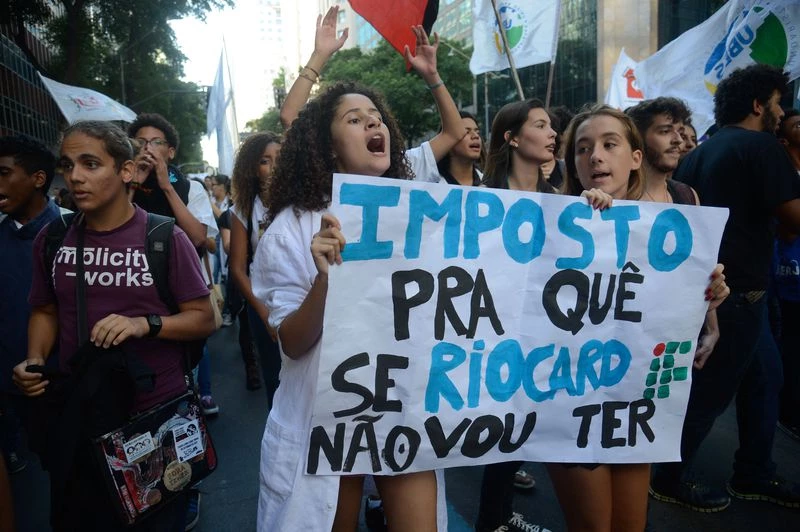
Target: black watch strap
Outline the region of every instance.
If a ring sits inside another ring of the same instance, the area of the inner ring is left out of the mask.
[[[156,337],[159,333],[162,327],[162,322],[161,317],[155,314],[151,314],[147,316],[147,320],[149,327],[149,331],[147,336],[151,338]]]

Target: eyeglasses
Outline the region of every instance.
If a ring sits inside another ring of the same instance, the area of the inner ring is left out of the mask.
[[[136,138],[135,140],[139,141],[145,148],[149,144],[154,145],[152,146],[158,147],[165,146],[169,144],[165,139],[157,138],[152,139]]]

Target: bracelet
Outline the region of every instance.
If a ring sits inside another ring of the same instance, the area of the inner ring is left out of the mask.
[[[313,68],[307,65],[303,68],[305,68],[313,72],[316,76],[318,78],[320,77],[320,73]]]
[[[432,85],[427,85],[427,87],[429,90],[433,90],[444,85],[444,82],[440,80],[439,82]]]
[[[309,81],[313,84],[317,83],[316,82],[316,80],[311,78],[311,77],[301,72],[298,76],[308,80]]]

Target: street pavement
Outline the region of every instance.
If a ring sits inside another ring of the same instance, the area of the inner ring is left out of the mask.
[[[265,390],[246,391],[243,368],[238,347],[236,326],[220,330],[209,342],[212,358],[213,395],[220,407],[220,414],[210,420],[210,429],[219,457],[219,468],[200,485],[202,496],[200,521],[195,530],[199,532],[247,532],[255,530],[258,487],[258,472],[261,437],[267,414]],[[730,507],[723,512],[706,514],[651,500],[649,514],[651,529],[657,532],[767,532],[800,532],[800,510],[787,509],[770,503],[733,500]],[[49,499],[47,477],[32,454],[24,453],[29,463],[25,470],[11,477],[19,532],[47,532]],[[737,439],[735,413],[731,408],[718,422],[702,447],[698,461],[699,472],[707,482],[722,487],[729,476]],[[478,505],[482,467],[453,468],[447,471],[447,491],[450,532],[471,531]],[[515,510],[521,512],[531,521],[555,532],[566,531],[559,505],[542,464],[527,463],[524,467],[536,477],[536,486],[533,490],[517,492],[514,502]],[[780,475],[800,483],[800,443],[777,431],[774,454]],[[360,532],[366,532],[362,513]],[[295,530],[307,530],[300,524]]]

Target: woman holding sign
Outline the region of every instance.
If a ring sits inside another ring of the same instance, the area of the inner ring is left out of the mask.
[[[363,482],[363,476],[316,476],[304,474],[304,450],[309,437],[317,380],[329,266],[342,263],[341,253],[345,243],[337,218],[325,212],[331,200],[332,172],[409,178],[413,175],[403,151],[404,143],[399,127],[380,97],[372,91],[352,83],[340,83],[330,87],[303,108],[287,133],[276,170],[267,195],[267,210],[272,220],[257,249],[252,272],[253,292],[269,309],[269,322],[277,331],[283,362],[281,380],[262,440],[258,530],[266,531],[295,529],[349,531],[357,529]],[[383,501],[390,531],[429,532],[446,529],[446,508],[437,502],[438,490],[434,471],[374,477]],[[425,74],[426,58],[406,55],[428,85],[437,84]],[[428,45],[424,32],[419,38],[418,46]]]
[[[640,200],[643,193],[643,178],[641,169],[644,146],[636,127],[627,115],[611,107],[600,105],[577,115],[570,124],[565,135],[565,149],[566,177],[563,191],[570,195],[584,194],[586,190],[597,189],[614,199]],[[647,501],[650,473],[650,464],[548,464],[548,470],[570,531],[588,530],[641,532],[645,528],[647,516]],[[716,308],[730,293],[722,273],[722,266],[718,265],[712,274],[706,294],[710,309]]]
[[[550,117],[542,102],[536,99],[506,104],[497,114],[493,122],[483,184],[488,187],[530,192],[553,193],[558,192],[545,178],[542,166],[554,160],[557,134],[552,126]],[[512,508],[515,480],[522,462],[512,461],[485,466],[481,490],[481,499],[476,526],[477,531],[493,531],[504,525],[509,530],[525,530],[532,526],[520,512],[514,512]],[[582,192],[595,207],[604,206],[608,196],[599,191],[593,190]]]

